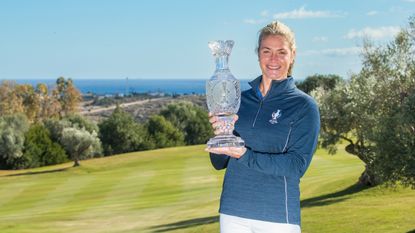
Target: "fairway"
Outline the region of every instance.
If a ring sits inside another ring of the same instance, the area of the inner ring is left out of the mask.
[[[16,171],[0,171],[0,233],[55,232],[69,233],[80,232],[96,233],[101,232],[117,232],[121,233],[144,232],[218,232],[218,207],[224,171],[217,171],[212,168],[204,146],[189,146],[133,153],[85,161],[81,161],[81,167],[72,168],[72,163],[35,169]],[[415,229],[415,191],[401,188],[387,189],[380,187],[366,189],[354,184],[363,170],[363,164],[357,159],[340,150],[336,156],[328,156],[324,150],[318,150],[306,175],[302,180],[302,221],[304,233],[316,233],[335,232],[348,233],[371,232],[405,233]]]

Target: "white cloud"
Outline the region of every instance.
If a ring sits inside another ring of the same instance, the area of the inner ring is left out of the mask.
[[[243,22],[247,24],[261,24],[267,21],[268,21],[269,13],[267,10],[263,10],[260,14],[261,18],[259,19],[244,19],[244,21]]]
[[[260,15],[259,19],[254,19],[252,18],[248,19],[244,19],[243,23],[250,24],[261,24],[270,20],[270,18],[277,19],[294,19],[315,18],[324,18],[343,17],[347,14],[345,13],[334,12],[328,11],[318,11],[306,10],[304,5],[298,9],[295,9],[291,11],[285,12],[275,13],[271,18],[269,11],[264,9],[261,13],[260,11]]]
[[[337,57],[340,56],[344,56],[357,55],[361,53],[362,52],[362,48],[360,47],[349,47],[345,48],[336,48],[317,50],[309,50],[299,54],[306,56],[315,55],[335,56]]]
[[[406,2],[411,2],[415,3],[415,0],[402,0]]]
[[[319,36],[321,37],[316,36],[318,37],[314,37],[312,40],[315,42],[327,42],[328,40],[328,38],[324,36]]]
[[[344,14],[334,13],[336,12],[324,11],[316,11],[306,10],[304,5],[301,8],[297,9],[287,12],[282,12],[274,14],[274,18],[277,19],[294,19],[313,18],[325,18],[340,17],[344,16]]]
[[[371,11],[367,12],[368,17],[369,16],[373,16],[378,14],[380,12],[376,11]]]
[[[350,39],[368,37],[372,39],[378,39],[389,38],[394,36],[400,31],[400,27],[391,26],[387,26],[389,27],[382,27],[376,28],[366,27],[360,30],[351,29],[345,36],[345,38]]]
[[[255,24],[253,25],[257,24],[261,24],[265,22],[265,20],[263,19],[246,19],[245,18],[244,23],[251,24]]]

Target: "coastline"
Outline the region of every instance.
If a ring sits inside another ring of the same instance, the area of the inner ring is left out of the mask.
[[[162,94],[169,95],[183,95],[187,94],[191,95],[196,94],[205,94],[205,87],[207,79],[72,79],[77,89],[84,95],[111,96],[120,96],[129,95],[135,93],[142,94],[144,93],[157,96]],[[14,81],[19,84],[28,84],[35,86],[39,83],[45,83],[49,88],[53,88],[55,85],[56,79],[16,79],[9,81]],[[241,86],[241,91],[249,88],[248,80],[240,80]],[[4,81],[9,79],[1,79],[0,81]]]

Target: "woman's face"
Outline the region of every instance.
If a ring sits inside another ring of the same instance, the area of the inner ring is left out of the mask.
[[[259,58],[259,62],[262,73],[264,79],[278,80],[282,80],[287,78],[288,72],[290,65],[294,62],[295,54],[295,50],[292,51],[288,42],[284,36],[278,35],[269,35],[264,37],[263,37],[258,53]]]

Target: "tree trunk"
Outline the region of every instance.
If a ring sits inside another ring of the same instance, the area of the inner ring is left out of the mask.
[[[77,158],[74,159],[74,163],[73,167],[77,167],[80,166],[79,159]]]
[[[359,184],[360,184],[371,187],[378,185],[379,183],[376,178],[375,174],[370,170],[366,164],[364,171],[359,178]]]
[[[76,167],[82,166],[81,165],[81,163],[80,165],[79,160],[75,159],[73,166]]]
[[[365,186],[372,187],[378,185],[379,183],[378,178],[377,180],[375,174],[372,170],[367,164],[368,164],[368,159],[366,155],[364,154],[366,150],[365,149],[360,147],[356,144],[350,143],[350,144],[346,146],[345,150],[349,153],[356,155],[364,164],[365,162],[365,169],[359,178],[358,183],[363,185]]]

